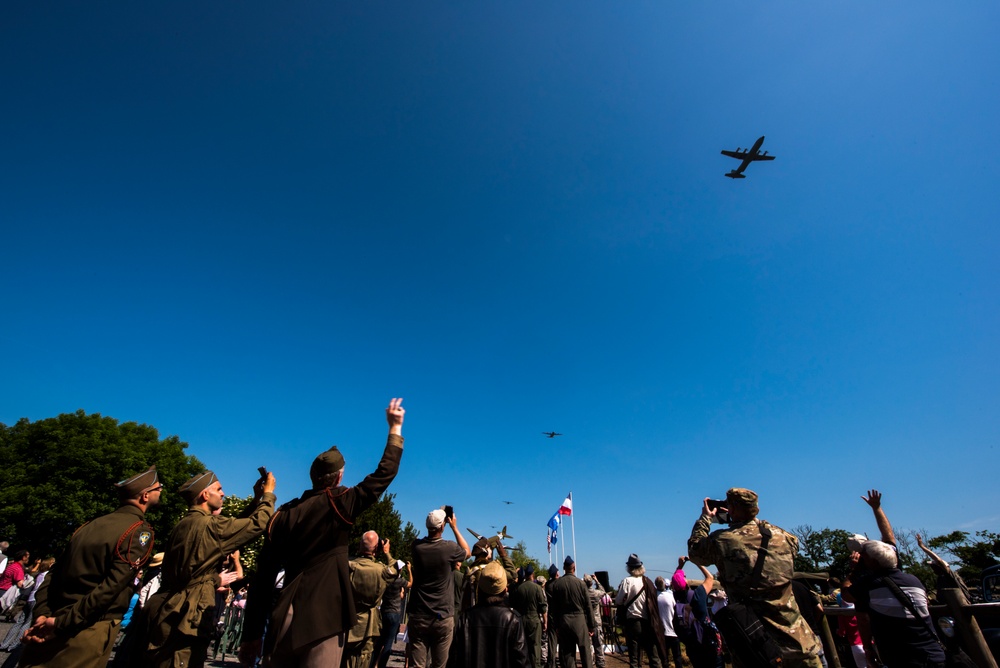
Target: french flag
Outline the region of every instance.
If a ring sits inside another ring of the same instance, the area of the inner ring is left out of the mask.
[[[561,515],[572,516],[572,494],[571,491],[558,510],[558,514]]]

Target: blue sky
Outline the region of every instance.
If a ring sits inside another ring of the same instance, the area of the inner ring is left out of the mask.
[[[1000,67],[996,3],[882,2],[337,2],[7,3],[0,10],[1,122],[7,130],[0,165],[0,228],[3,234],[0,423],[83,410],[150,424],[189,443],[190,451],[220,475],[229,493],[247,494],[261,463],[275,471],[284,501],[303,490],[311,457],[336,442],[347,454],[349,483],[373,469],[384,442],[384,408],[391,396],[404,396],[406,453],[392,491],[405,518],[420,526],[428,509],[450,502],[463,524],[483,533],[503,524],[545,561],[545,522],[573,490],[579,567],[622,575],[627,554],[637,551],[650,569],[671,569],[705,498],[742,485],[761,492],[761,515],[780,525],[875,530],[861,493],[878,486],[895,525],[936,532],[996,527],[1000,312],[997,289]],[[762,133],[776,161],[751,166],[742,182],[722,178],[736,164],[718,151],[748,146]]]

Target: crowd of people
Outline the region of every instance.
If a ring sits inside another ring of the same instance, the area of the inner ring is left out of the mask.
[[[194,476],[177,490],[190,506],[157,553],[145,512],[158,504],[162,488],[154,466],[116,484],[121,507],[77,529],[59,559],[34,560],[22,549],[0,562],[0,598],[16,623],[1,645],[21,667],[106,666],[111,656],[117,668],[200,667],[207,662],[211,641],[234,635],[241,663],[279,668],[386,667],[405,612],[406,664],[414,668],[565,668],[578,666],[604,668],[611,637],[623,632],[630,667],[682,665],[682,653],[695,668],[774,666],[818,668],[827,664],[819,629],[824,604],[851,608],[835,622],[844,646],[858,666],[945,666],[945,654],[930,618],[927,592],[918,579],[899,570],[895,538],[875,489],[862,498],[873,510],[881,539],[854,538],[850,577],[821,593],[795,579],[793,560],[799,545],[794,535],[758,517],[758,496],[750,489],[730,488],[724,500],[705,499],[673,576],[649,578],[638,554],[625,559],[626,576],[614,590],[603,572],[578,576],[572,555],[543,575],[530,566],[517,569],[500,540],[480,538],[471,548],[459,531],[455,511],[448,505],[428,512],[425,536],[413,542],[409,564],[393,558],[390,542],[367,530],[353,559],[347,548],[358,517],[391,485],[401,461],[403,400],[393,398],[385,411],[390,433],[376,470],[352,487],[343,486],[345,458],[335,446],[317,456],[310,467],[311,489],[276,509],[274,475],[262,475],[247,510],[238,519],[220,515],[224,494],[221,482],[210,470]],[[255,574],[243,577],[239,548],[264,535]],[[961,580],[922,543],[950,587],[962,588]],[[700,570],[701,579],[689,581],[684,572],[688,560]]]

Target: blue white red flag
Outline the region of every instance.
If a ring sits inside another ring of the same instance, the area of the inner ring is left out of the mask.
[[[572,495],[571,491],[562,504],[558,512],[559,516],[560,515],[572,516]]]

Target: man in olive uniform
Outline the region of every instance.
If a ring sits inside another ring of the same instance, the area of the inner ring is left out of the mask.
[[[547,629],[547,602],[545,593],[541,586],[536,582],[533,565],[530,564],[524,568],[525,580],[510,594],[510,605],[523,616],[528,656],[534,668],[542,668],[541,655],[542,635]]]
[[[378,607],[388,583],[396,577],[396,570],[390,552],[390,545],[387,539],[383,545],[383,550],[388,563],[383,565],[376,561],[374,555],[380,539],[375,531],[367,531],[362,537],[358,557],[350,561],[350,579],[356,610],[354,622],[347,636],[342,665],[346,668],[368,668],[371,662],[375,638],[381,634],[381,620]]]
[[[146,652],[136,652],[138,664],[146,668],[197,668],[204,665],[209,645],[214,633],[216,587],[231,582],[220,579],[220,568],[229,555],[262,534],[274,512],[275,494],[275,477],[269,472],[254,485],[255,497],[241,518],[231,518],[216,514],[222,507],[225,495],[220,482],[213,472],[207,471],[193,477],[178,489],[190,506],[187,513],[172,530],[165,551],[160,589],[146,603]]]
[[[547,586],[549,598],[549,617],[557,629],[559,661],[561,666],[575,666],[578,647],[585,668],[593,665],[591,641],[591,634],[595,632],[596,624],[586,586],[575,574],[575,563],[571,556],[567,556],[564,561],[562,577],[550,582]]]
[[[733,488],[727,491],[725,508],[717,508],[706,498],[699,518],[693,528],[688,543],[690,560],[700,566],[717,565],[721,582],[730,600],[746,604],[760,617],[766,629],[782,649],[782,665],[786,668],[820,668],[819,654],[822,646],[800,613],[792,590],[793,558],[798,548],[797,538],[776,526],[758,519],[758,495],[749,489]],[[729,527],[709,533],[709,529],[719,510],[729,511]],[[754,578],[754,569],[762,542],[768,532],[765,560],[759,577]],[[733,661],[739,666],[738,656]]]
[[[66,551],[56,562],[36,594],[35,623],[24,636],[25,647],[20,666],[58,668],[65,666],[84,668],[105,666],[118,633],[118,628],[130,602],[132,585],[139,570],[153,554],[153,530],[145,520],[145,512],[159,503],[162,488],[155,467],[117,483],[120,505],[116,511],[85,524],[74,534]]]
[[[544,640],[543,653],[545,657],[544,662],[546,668],[556,668],[558,664],[557,659],[558,637],[557,627],[551,614],[551,586],[559,577],[559,568],[554,564],[550,564],[548,571],[548,579],[543,588],[546,595],[547,604],[549,611]]]
[[[388,438],[378,468],[355,487],[342,487],[345,459],[335,446],[315,457],[310,469],[311,489],[279,508],[268,528],[266,541],[258,560],[258,569],[247,599],[240,655],[243,665],[249,665],[263,651],[265,665],[275,668],[340,667],[347,632],[355,620],[356,609],[351,589],[348,548],[351,530],[358,515],[375,503],[396,476],[403,449],[402,427],[405,411],[401,405],[402,399],[393,398],[385,412],[389,428]],[[277,575],[283,568],[285,573],[282,587],[275,603]],[[264,639],[265,625],[269,632]]]

